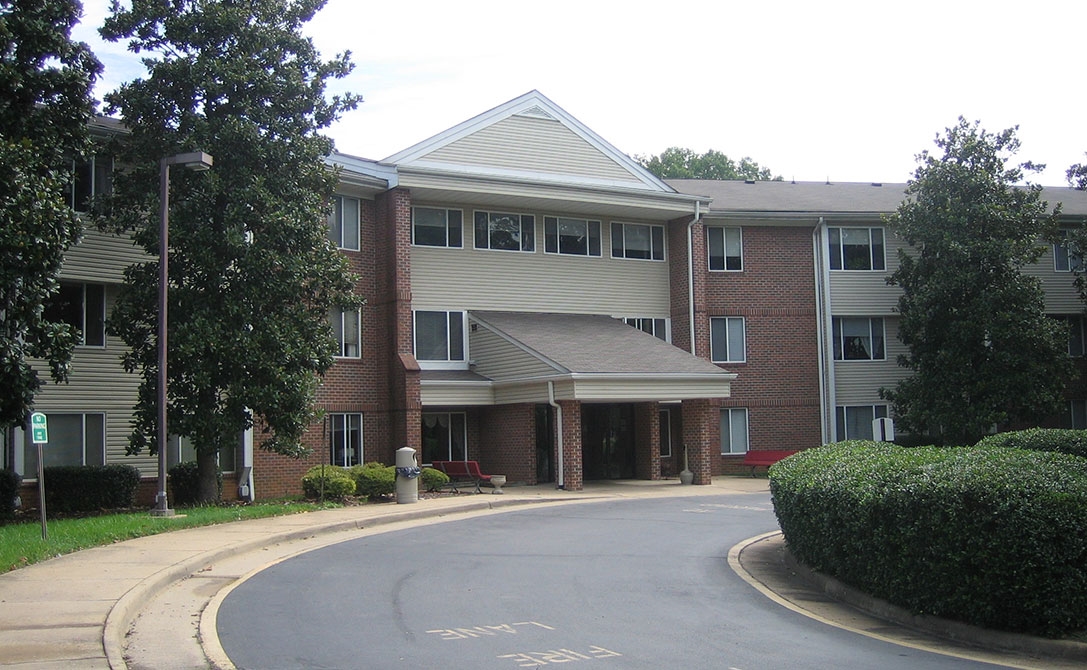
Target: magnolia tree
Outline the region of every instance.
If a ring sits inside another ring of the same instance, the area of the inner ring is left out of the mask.
[[[762,167],[756,162],[746,156],[737,161],[716,150],[710,150],[703,154],[699,154],[690,149],[671,146],[659,155],[646,156],[634,156],[636,160],[651,173],[662,179],[684,179],[743,180],[782,181],[780,176],[773,176],[769,168]]]

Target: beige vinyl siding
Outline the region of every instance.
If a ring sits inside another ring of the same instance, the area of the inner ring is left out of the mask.
[[[497,381],[513,379],[547,376],[558,372],[555,368],[505,339],[485,327],[478,327],[470,335],[470,350],[472,359],[476,364],[474,369],[477,373]]]
[[[423,382],[420,386],[420,394],[421,404],[425,407],[464,406],[472,406],[491,405],[495,403],[495,394],[492,386],[488,384],[454,385]]]
[[[628,381],[613,379],[600,379],[582,378],[576,380],[575,399],[584,400],[620,402],[675,400],[712,397],[723,398],[730,397],[730,382],[724,379],[689,380],[675,379],[632,379]]]
[[[907,353],[907,349],[898,338],[897,329],[897,319],[885,319],[885,338],[886,360],[880,361],[834,361],[835,389],[835,405],[857,405],[886,404],[884,400],[880,399],[879,392],[880,387],[892,388],[902,379],[909,375],[909,371],[897,365],[897,356]]]
[[[640,182],[626,169],[558,121],[520,116],[513,116],[482,129],[435,151],[425,156],[424,160],[482,167],[572,175],[631,182],[631,186],[641,186]]]
[[[543,382],[524,384],[513,384],[505,386],[497,386],[495,390],[495,404],[545,403],[549,401],[547,384]]]
[[[1052,244],[1046,244],[1046,250],[1037,263],[1026,266],[1025,272],[1040,279],[1046,298],[1046,312],[1053,314],[1079,314],[1085,307],[1074,286],[1075,274],[1071,272],[1056,271],[1054,255]]]
[[[886,271],[858,271],[830,270],[830,282],[832,313],[836,316],[882,316],[891,314],[901,294],[901,288],[887,285],[886,278],[898,269],[898,251],[906,246],[901,240],[890,233],[884,226]],[[844,224],[840,227],[866,227],[862,224]],[[880,227],[877,223],[867,227]]]
[[[145,261],[149,258],[140,247],[134,246],[131,237],[106,234],[95,230],[85,230],[83,239],[66,253],[61,277],[65,279],[81,280],[100,283],[119,283],[123,281],[123,272],[129,265]]]

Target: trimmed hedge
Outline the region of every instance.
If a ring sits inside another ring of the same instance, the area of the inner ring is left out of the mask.
[[[21,482],[21,476],[13,471],[9,470],[0,470],[0,519],[9,519],[13,517],[15,509],[15,501],[18,495],[19,486]]]
[[[424,467],[421,472],[422,487],[427,491],[438,491],[448,484],[450,480],[448,476],[443,472],[434,468]]]
[[[1015,448],[1038,451],[1059,452],[1087,458],[1087,430],[1055,429],[1033,428],[1028,430],[1005,432],[988,436],[979,441],[976,446],[988,448],[996,447],[1005,448]]]
[[[100,466],[50,466],[43,469],[45,489],[46,514],[57,513],[92,512],[103,510],[134,507],[140,482],[140,473],[134,466],[115,464]]]
[[[171,488],[172,502],[177,506],[194,505],[199,501],[199,490],[200,486],[198,465],[196,460],[175,464],[168,472],[168,480]],[[223,487],[223,474],[221,470],[217,470],[217,500],[221,500]]]
[[[341,499],[355,493],[355,480],[344,468],[332,465],[318,465],[309,469],[302,478],[303,491],[307,498],[316,499],[320,498],[322,494],[327,499]]]
[[[808,566],[919,614],[930,614],[990,628],[1053,636],[1087,629],[1087,460],[1065,454],[1009,449],[902,447],[882,443],[852,441],[804,451],[770,468],[770,486],[775,512],[791,552]]]
[[[375,499],[395,493],[395,466],[386,466],[378,462],[371,462],[363,465],[352,466],[349,470],[349,474],[354,478],[357,495],[361,497],[365,496],[369,499]]]

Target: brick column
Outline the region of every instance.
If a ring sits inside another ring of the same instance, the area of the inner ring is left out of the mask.
[[[669,280],[672,326],[672,344],[690,353],[690,296],[687,245],[687,231],[691,216],[670,221],[668,226],[669,246]],[[707,262],[704,224],[698,223],[691,227],[692,256],[695,260],[693,284],[696,352],[699,357],[709,360],[709,326],[706,297]]]
[[[657,480],[661,479],[659,404],[655,402],[637,403],[634,408],[635,416],[635,476],[640,479]]]
[[[719,430],[719,415],[709,399],[682,400],[683,443],[687,449],[688,468],[694,475],[693,483],[697,485],[710,484],[712,461],[715,450],[719,448],[714,439]],[[682,451],[679,458],[682,464]]]
[[[581,401],[561,400],[557,402],[561,406],[562,418],[561,425],[557,425],[556,429],[562,431],[562,453],[564,489],[577,491],[583,489],[583,459],[581,413]]]

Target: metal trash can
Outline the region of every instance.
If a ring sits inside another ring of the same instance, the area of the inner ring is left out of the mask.
[[[396,451],[396,500],[398,504],[413,503],[418,502],[418,483],[416,479],[422,474],[416,459],[415,450],[409,447],[404,447]]]

